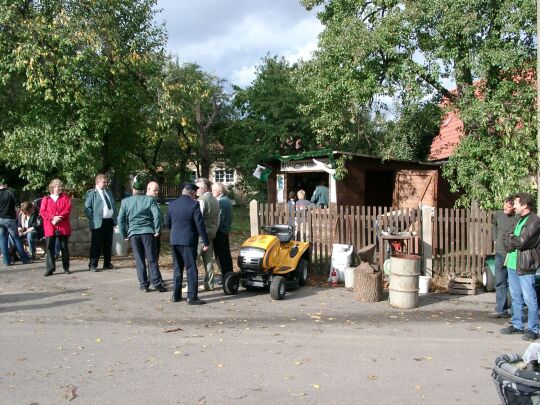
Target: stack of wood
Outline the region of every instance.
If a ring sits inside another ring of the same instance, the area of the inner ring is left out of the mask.
[[[377,302],[382,300],[383,296],[383,272],[378,269],[378,266],[372,263],[375,249],[374,243],[363,248],[357,253],[361,261],[360,265],[355,268],[354,285],[354,295],[356,301],[367,302]]]
[[[476,282],[474,278],[455,277],[449,280],[448,289],[450,294],[455,295],[474,295],[476,291]]]

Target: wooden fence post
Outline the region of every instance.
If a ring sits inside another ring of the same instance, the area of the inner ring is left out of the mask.
[[[249,205],[250,217],[250,230],[251,236],[254,236],[259,234],[259,227],[260,229],[258,207],[258,203],[255,199],[251,201],[250,201]]]
[[[424,273],[427,277],[432,277],[433,269],[432,249],[433,243],[433,232],[432,213],[433,207],[425,205],[421,205],[422,225],[421,233],[422,249],[422,257]]]

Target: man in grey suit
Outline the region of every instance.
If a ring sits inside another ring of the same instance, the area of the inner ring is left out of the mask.
[[[113,230],[117,223],[117,217],[118,213],[111,191],[107,189],[108,180],[107,176],[103,174],[98,174],[95,179],[95,188],[87,192],[85,196],[85,213],[89,221],[89,227],[91,231],[91,239],[89,269],[91,271],[97,272],[98,263],[102,250],[104,263],[103,269],[113,269],[116,267],[111,263],[112,252]]]
[[[172,302],[178,302],[182,300],[181,294],[184,268],[186,266],[187,274],[187,280],[188,292],[187,303],[190,305],[198,305],[205,304],[205,301],[198,299],[198,275],[196,262],[198,241],[200,236],[203,242],[202,250],[206,252],[210,244],[208,239],[199,204],[195,199],[196,196],[197,186],[191,183],[185,183],[180,197],[170,203],[165,220],[165,225],[171,230],[170,241],[172,252],[174,272],[173,279],[173,289]]]

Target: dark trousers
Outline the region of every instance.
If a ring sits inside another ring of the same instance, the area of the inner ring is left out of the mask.
[[[139,235],[133,235],[129,238],[132,248],[136,264],[137,276],[141,287],[148,287],[149,283],[146,268],[146,260],[148,260],[148,267],[150,280],[155,288],[162,284],[161,275],[158,264],[158,260],[154,238],[153,234],[141,234]]]
[[[155,236],[155,240],[157,252],[158,259],[159,258],[161,247],[161,241],[160,236],[156,237]]]
[[[63,270],[69,270],[70,264],[69,255],[68,236],[51,236],[46,238],[46,273],[51,274],[56,270],[55,260],[57,240],[59,241],[60,246],[60,250],[62,253],[62,262]]]
[[[112,219],[103,219],[101,228],[95,229],[91,229],[91,235],[90,258],[89,267],[97,267],[102,250],[103,252],[104,267],[111,264],[113,234],[113,228],[114,224]]]
[[[509,308],[507,295],[508,293],[508,272],[506,266],[504,266],[505,255],[496,252],[495,259],[495,279],[496,301],[496,312],[501,314],[507,312]]]
[[[172,245],[172,254],[174,271],[173,278],[173,298],[181,298],[181,294],[183,278],[184,266],[187,272],[188,300],[197,299],[198,295],[198,275],[196,263],[197,251],[197,246]]]
[[[221,232],[218,230],[214,239],[213,240],[213,246],[216,257],[218,261],[222,276],[222,277],[228,272],[233,271],[233,265],[230,250],[229,235]]]

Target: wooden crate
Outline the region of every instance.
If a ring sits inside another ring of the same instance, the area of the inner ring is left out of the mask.
[[[463,278],[455,277],[457,278],[450,279],[448,285],[448,289],[450,294],[457,295],[474,295],[476,290],[476,282],[474,278]]]

